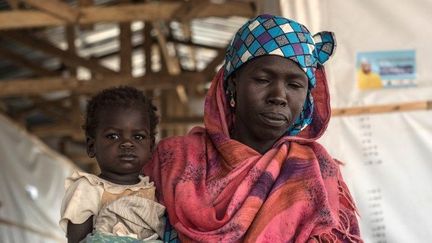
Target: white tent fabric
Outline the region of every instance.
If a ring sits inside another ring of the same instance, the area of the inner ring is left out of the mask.
[[[432,237],[432,225],[429,217],[432,213],[432,192],[429,187],[432,183],[432,127],[431,118],[431,110],[370,115],[337,117],[331,119],[328,130],[321,142],[329,149],[332,155],[346,163],[343,172],[359,208],[362,235],[366,243],[373,242],[429,242]],[[329,76],[333,108],[385,104],[432,100],[432,71],[430,61],[432,32],[429,27],[432,6],[432,2],[427,0],[409,0],[396,1],[386,0],[374,1],[370,0],[362,1],[322,0],[320,4],[320,29],[335,31],[338,45],[335,57],[330,62],[327,69]],[[356,87],[355,74],[356,54],[363,51],[415,50],[416,56],[416,87],[361,91]]]
[[[390,242],[394,243],[415,242],[428,242],[432,237],[432,222],[429,217],[432,213],[432,192],[430,188],[432,184],[432,143],[431,139],[432,133],[431,111],[414,111],[403,113],[392,113],[376,115],[368,115],[333,118],[325,136],[319,141],[329,149],[330,154],[346,163],[343,169],[343,173],[359,209],[362,236],[366,243],[373,242]]]
[[[370,105],[427,100],[432,100],[432,70],[430,66],[430,56],[432,52],[432,46],[430,42],[432,35],[429,24],[431,17],[432,1],[426,0],[404,0],[398,1],[386,0],[374,1],[370,0],[362,1],[322,0],[320,9],[322,9],[320,29],[335,31],[338,45],[335,56],[330,62],[328,72],[331,82],[332,102],[333,108],[340,107]],[[408,88],[361,91],[356,87],[355,78],[355,71],[356,53],[368,51],[393,51],[396,50],[415,50],[416,54],[417,74],[417,87]]]
[[[74,168],[73,163],[52,150],[42,142],[14,124],[4,116],[0,114],[0,195],[0,242],[65,242],[66,239],[63,232],[58,225],[61,201],[64,194],[64,181]]]

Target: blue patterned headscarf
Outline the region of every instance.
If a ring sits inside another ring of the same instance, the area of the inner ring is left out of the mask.
[[[246,62],[260,56],[267,55],[274,55],[287,58],[297,63],[307,76],[309,81],[309,86],[306,99],[301,114],[287,132],[287,135],[296,135],[308,125],[312,122],[312,118],[314,107],[311,93],[311,89],[315,87],[316,82],[315,75],[315,70],[318,64],[324,64],[334,52],[336,44],[333,32],[320,32],[313,36],[311,34],[305,26],[293,20],[278,16],[268,15],[267,14],[258,16],[248,21],[238,30],[228,48],[226,54],[224,66],[224,80],[226,80],[233,72],[237,70]]]

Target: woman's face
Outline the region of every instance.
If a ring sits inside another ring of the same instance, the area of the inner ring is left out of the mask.
[[[262,57],[257,58],[247,63],[229,78],[228,82],[231,87],[235,89],[236,102],[235,109],[235,126],[234,130],[235,138],[248,145],[255,144],[259,147],[261,143],[272,146],[274,142],[287,132],[288,128],[293,124],[301,112],[306,98],[308,87],[308,79],[306,75],[294,61],[278,56],[267,55]]]

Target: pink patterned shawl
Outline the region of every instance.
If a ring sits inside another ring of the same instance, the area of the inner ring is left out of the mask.
[[[223,70],[217,74],[207,95],[205,105],[205,128],[196,127],[186,136],[168,138],[160,142],[151,161],[143,171],[155,181],[160,202],[166,206],[171,223],[178,232],[181,240],[187,242],[361,242],[354,203],[342,178],[339,168],[340,163],[332,158],[321,145],[314,141],[325,131],[330,115],[329,99],[324,69],[320,67],[316,70],[317,86],[312,92],[316,104],[312,123],[297,136],[280,138],[269,151],[262,155],[249,147],[229,138],[229,129],[232,123],[232,115],[228,106],[223,88]]]

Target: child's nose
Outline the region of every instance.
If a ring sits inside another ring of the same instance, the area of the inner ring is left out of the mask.
[[[132,142],[128,140],[123,141],[120,145],[120,148],[129,148],[134,146]]]

